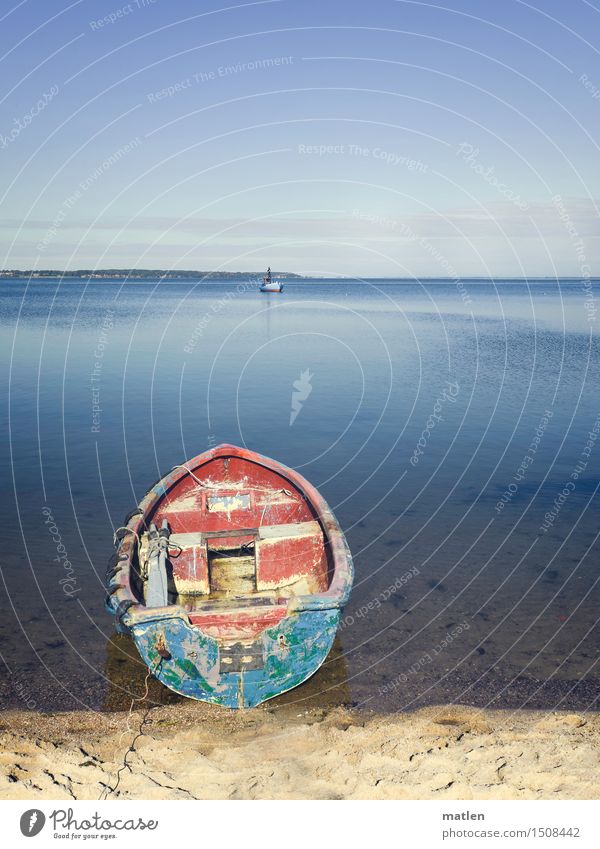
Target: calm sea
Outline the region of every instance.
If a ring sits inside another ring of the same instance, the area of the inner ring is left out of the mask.
[[[579,281],[432,281],[290,282],[282,295],[265,295],[239,282],[41,281],[0,282],[0,340],[8,438],[2,444],[2,606],[0,650],[5,666],[1,705],[46,710],[125,707],[142,688],[144,670],[127,640],[112,636],[112,621],[103,610],[103,579],[114,530],[157,478],[176,464],[222,441],[248,446],[298,469],[319,488],[336,513],[355,557],[356,583],[331,660],[314,679],[271,705],[344,703],[384,712],[450,701],[473,705],[598,708],[600,673],[598,525],[600,450],[600,360],[593,311],[600,303],[600,283],[587,288]],[[156,689],[156,699],[172,698]]]

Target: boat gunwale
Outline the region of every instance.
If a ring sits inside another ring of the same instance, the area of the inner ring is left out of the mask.
[[[335,516],[318,490],[296,471],[272,459],[251,450],[225,443],[208,450],[175,467],[152,486],[122,529],[123,534],[118,543],[115,558],[115,572],[108,584],[109,592],[114,599],[115,614],[122,625],[128,628],[147,621],[181,618],[192,628],[188,612],[178,604],[155,608],[146,607],[139,599],[132,587],[131,576],[132,564],[140,534],[151,510],[170,490],[191,473],[195,474],[198,468],[220,457],[234,457],[260,465],[280,475],[294,485],[316,513],[315,519],[319,522],[329,547],[333,573],[328,589],[320,593],[290,597],[287,604],[287,615],[296,612],[342,608],[348,599],[354,576],[352,557],[344,534]]]

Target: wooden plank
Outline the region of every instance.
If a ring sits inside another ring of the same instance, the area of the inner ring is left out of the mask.
[[[249,536],[256,535],[258,528],[245,528],[237,529],[233,528],[231,529],[227,529],[216,531],[203,532],[202,534],[205,539],[223,537],[230,538],[228,537]]]
[[[322,535],[321,527],[317,521],[310,521],[308,522],[284,524],[268,526],[264,526],[258,529],[258,534],[260,540],[283,538]]]
[[[245,596],[256,592],[256,570],[254,556],[245,557],[209,557],[209,570],[210,592],[211,596]]]
[[[316,535],[322,535],[321,527],[317,521],[302,522],[276,525],[269,525],[253,528],[224,529],[220,531],[176,533],[170,535],[170,542],[185,548],[203,543],[206,539],[225,538],[231,538],[247,536],[256,536],[260,539],[271,539],[285,537],[292,537]]]
[[[173,544],[185,548],[203,544],[207,539],[220,538],[230,538],[248,536],[254,536],[258,533],[258,528],[251,528],[247,529],[229,529],[221,531],[172,533],[168,541]]]
[[[185,548],[202,545],[204,542],[204,535],[200,532],[187,532],[183,533],[172,533],[169,538],[169,544],[176,545]]]

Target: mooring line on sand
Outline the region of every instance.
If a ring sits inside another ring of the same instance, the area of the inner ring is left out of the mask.
[[[114,787],[105,786],[99,797],[99,801],[106,800],[109,794],[115,794],[120,784],[121,774],[125,769],[132,770],[127,760],[130,753],[135,752],[135,744],[138,738],[144,735],[143,727],[146,724],[149,712],[160,705],[149,705],[146,710],[140,722],[139,727],[134,737],[124,755],[122,764],[117,771],[116,776],[116,781]],[[154,670],[149,669],[146,675],[144,683],[144,694],[140,697],[132,699],[126,722],[126,728],[120,736],[118,746],[119,748],[124,736],[132,732],[129,724],[135,704],[138,700],[142,702],[149,696],[149,679],[158,672],[163,661],[161,656]]]

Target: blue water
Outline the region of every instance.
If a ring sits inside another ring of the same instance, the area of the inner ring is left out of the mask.
[[[447,701],[496,706],[597,707],[599,674],[598,497],[600,438],[599,353],[592,308],[600,302],[600,284],[587,293],[581,281],[425,281],[312,281],[287,283],[284,295],[263,295],[236,282],[68,281],[0,282],[0,337],[9,439],[2,444],[3,527],[1,651],[7,670],[1,696],[4,707],[33,702],[39,710],[108,706],[116,692],[126,702],[139,681],[139,663],[126,659],[103,609],[103,577],[113,531],[158,477],[171,467],[221,441],[245,445],[298,469],[323,492],[345,531],[355,558],[356,582],[334,658],[312,682],[286,698],[310,704],[329,699],[385,712]]]

